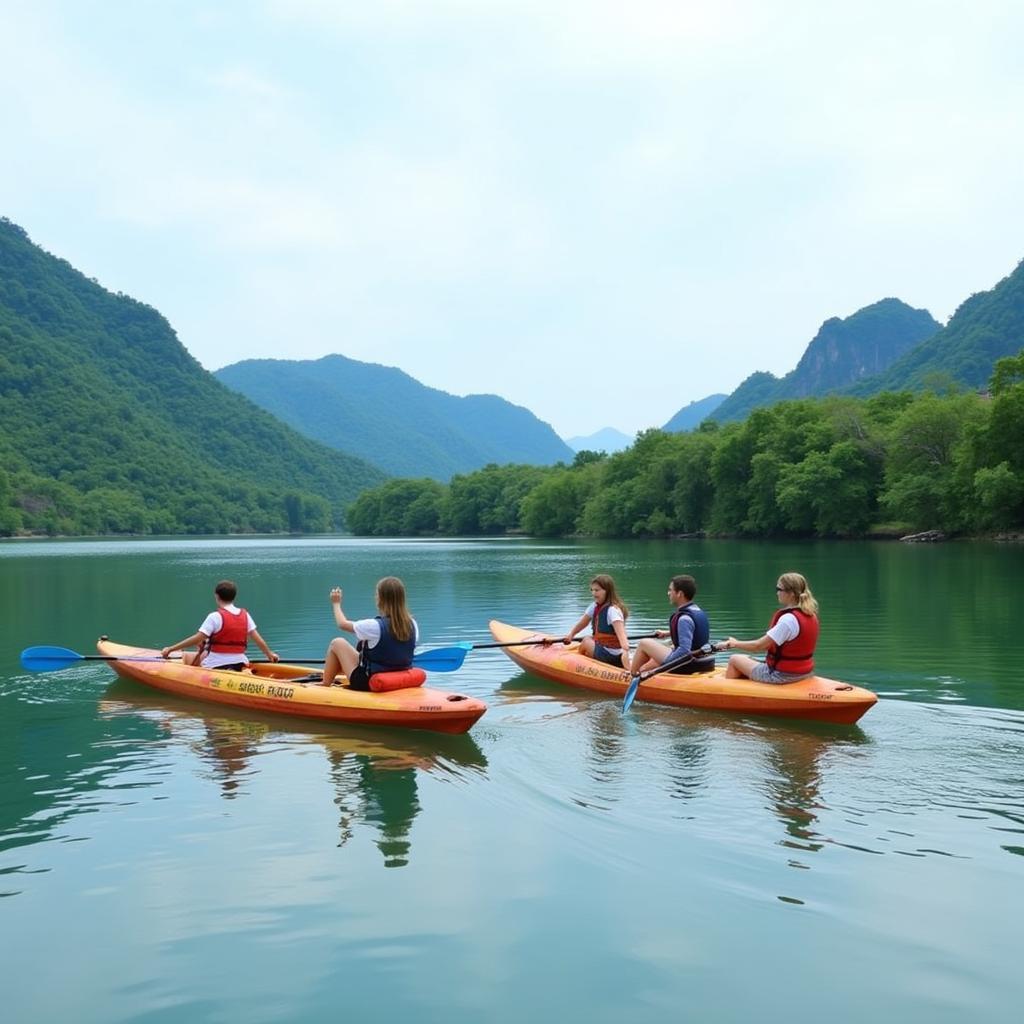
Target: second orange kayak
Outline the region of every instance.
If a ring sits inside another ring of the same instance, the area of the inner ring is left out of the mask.
[[[660,674],[640,684],[636,700],[688,707],[823,721],[844,724],[856,723],[877,701],[877,696],[867,689],[818,676],[782,685],[760,683],[744,679],[726,679],[723,667],[714,672],[689,675]],[[519,666],[530,673],[558,683],[605,693],[621,699],[630,685],[629,673],[579,654],[577,644],[543,644],[546,635],[493,620],[490,624],[491,633],[499,643],[528,642],[523,646],[505,648],[504,652]]]

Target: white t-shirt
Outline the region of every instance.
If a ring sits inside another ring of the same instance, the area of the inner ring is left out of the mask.
[[[224,665],[243,663],[248,663],[248,659],[244,653],[222,652],[209,652],[203,659],[201,663],[203,667],[215,668]],[[220,611],[215,611],[206,616],[198,631],[209,637],[220,631],[223,625],[223,621]],[[250,614],[246,611],[247,623],[246,632],[247,636],[257,629],[256,625]],[[229,613],[237,615],[241,610],[232,604],[224,607]]]
[[[775,644],[779,646],[796,638],[800,632],[800,625],[797,616],[787,612],[781,616],[776,624],[768,631],[767,635]]]
[[[372,649],[379,643],[381,636],[380,624],[376,617],[368,619],[358,620],[353,621],[353,631],[358,641],[366,641],[368,648]],[[419,632],[418,623],[413,619],[415,643],[419,644]]]
[[[614,628],[614,623],[626,621],[620,608],[616,605],[612,605],[608,608],[607,619],[610,628]],[[592,602],[587,608],[585,614],[593,621],[597,608],[596,602]],[[615,646],[610,646],[605,648],[610,654],[622,654],[622,648]]]

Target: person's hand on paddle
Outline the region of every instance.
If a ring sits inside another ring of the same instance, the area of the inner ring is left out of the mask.
[[[669,636],[669,632],[666,630],[659,629],[654,631],[654,637],[658,639],[664,639]]]
[[[164,659],[169,659],[172,649],[171,647],[165,647],[161,649],[161,657]]]

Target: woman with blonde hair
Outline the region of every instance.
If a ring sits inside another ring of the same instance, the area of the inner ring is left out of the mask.
[[[401,671],[411,666],[415,647],[419,640],[419,628],[407,609],[404,584],[397,577],[384,577],[376,585],[376,603],[379,614],[372,619],[348,620],[342,608],[342,589],[334,587],[329,595],[337,628],[355,634],[358,643],[354,646],[344,638],[335,638],[327,649],[322,685],[331,686],[339,673],[345,673],[351,689],[369,690],[369,678],[376,673]]]
[[[756,640],[743,641],[730,637],[720,645],[721,649],[757,652],[766,651],[765,663],[744,655],[730,656],[726,673],[727,678],[749,678],[755,681],[778,684],[793,682],[814,674],[814,653],[819,633],[818,605],[805,578],[797,572],[785,572],[779,576],[776,586],[777,599],[782,607],[775,612],[766,634]]]
[[[630,662],[629,642],[624,624],[630,612],[618,594],[613,578],[606,574],[598,574],[590,582],[592,602],[567,636],[566,641],[572,640],[579,631],[592,624],[592,635],[582,638],[578,652],[586,656],[618,668],[628,669]]]

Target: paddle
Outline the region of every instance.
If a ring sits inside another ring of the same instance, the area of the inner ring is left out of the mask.
[[[83,655],[65,648],[53,646],[38,646],[25,649],[21,654],[21,664],[25,669],[36,672],[59,671],[82,661],[157,661],[164,660],[158,655],[123,656]],[[412,664],[427,671],[442,672],[454,672],[460,668],[471,645],[463,643],[452,647],[430,649],[414,655]],[[322,664],[324,659],[299,659],[281,658],[281,662],[292,664]],[[266,661],[257,661],[253,664],[264,664]]]
[[[460,642],[454,646],[430,649],[413,654],[412,665],[427,671],[439,672],[443,673],[456,671],[463,665],[466,655],[473,645],[464,642]],[[295,659],[282,657],[279,661],[290,664],[324,664],[324,658],[314,659]],[[253,661],[252,664],[266,664],[266,661]]]
[[[640,683],[680,665],[686,664],[698,657],[707,657],[713,654],[716,648],[709,643],[702,646],[698,651],[690,652],[678,658],[667,661],[645,673],[634,676],[624,698],[622,711],[623,715],[628,711],[636,696]]]
[[[20,659],[22,666],[29,671],[60,671],[79,661],[95,660],[100,661],[145,661],[162,660],[159,655],[117,657],[98,655],[83,655],[65,648],[53,646],[35,646],[21,651]]]
[[[547,646],[559,643],[568,644],[579,638],[570,639],[566,637],[558,638],[550,638],[546,638],[512,642],[490,643],[473,643],[468,646],[474,650],[500,648],[519,646]],[[628,636],[627,639],[632,640],[656,637],[655,633]]]

